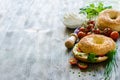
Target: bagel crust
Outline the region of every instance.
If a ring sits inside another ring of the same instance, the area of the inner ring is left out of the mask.
[[[116,46],[114,41],[110,38],[103,35],[93,34],[86,36],[81,39],[75,46],[73,49],[73,53],[76,58],[80,60],[86,62],[90,62],[87,60],[89,53],[93,53],[98,56],[100,56],[96,58],[96,62],[101,62],[107,60],[108,57],[106,56],[105,55],[110,51],[114,50]],[[78,48],[82,51],[80,52],[77,51]],[[101,56],[103,57],[100,57]]]
[[[110,51],[115,49],[115,45],[116,46],[114,41],[110,38],[103,35],[93,34],[86,36],[79,41],[78,45],[83,52],[86,53],[95,53],[97,55],[104,55]]]
[[[107,10],[103,10],[99,15],[97,19],[97,23],[96,23],[99,28],[103,30],[103,29],[107,27],[113,29],[111,30],[120,31],[120,11],[115,10],[111,9],[105,9]]]

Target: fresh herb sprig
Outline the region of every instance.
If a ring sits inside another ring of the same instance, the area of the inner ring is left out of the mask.
[[[96,62],[96,57],[95,53],[89,53],[87,60],[93,63]]]
[[[119,65],[117,65],[115,56],[117,52],[117,50],[114,50],[107,53],[108,58],[106,66],[104,73],[105,80],[109,80],[111,75],[112,70],[114,69],[116,72],[116,67]]]
[[[94,3],[93,5],[93,3],[88,6],[84,7],[85,8],[80,8],[80,13],[86,14],[88,16],[86,17],[90,19],[96,16],[102,11],[106,9],[109,9],[113,7],[111,6],[104,7],[103,3],[101,1],[98,5],[97,7]]]

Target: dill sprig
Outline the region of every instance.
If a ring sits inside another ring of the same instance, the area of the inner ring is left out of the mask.
[[[109,52],[108,51],[108,55],[107,53],[108,58],[107,62],[104,73],[105,80],[110,80],[110,77],[114,68],[115,72],[116,70],[116,69],[118,66],[116,62],[116,60],[115,56],[117,52],[117,50],[113,50]]]

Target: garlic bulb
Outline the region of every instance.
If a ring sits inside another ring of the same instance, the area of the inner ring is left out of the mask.
[[[83,22],[87,21],[87,17],[86,16],[82,14],[72,13],[68,13],[64,15],[64,19],[63,22],[65,25],[65,26],[69,28],[74,28],[72,29],[79,27],[83,24]]]

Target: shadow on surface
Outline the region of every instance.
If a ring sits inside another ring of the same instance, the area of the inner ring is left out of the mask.
[[[65,33],[64,31],[65,35],[69,35],[74,32],[74,29],[65,28]]]

